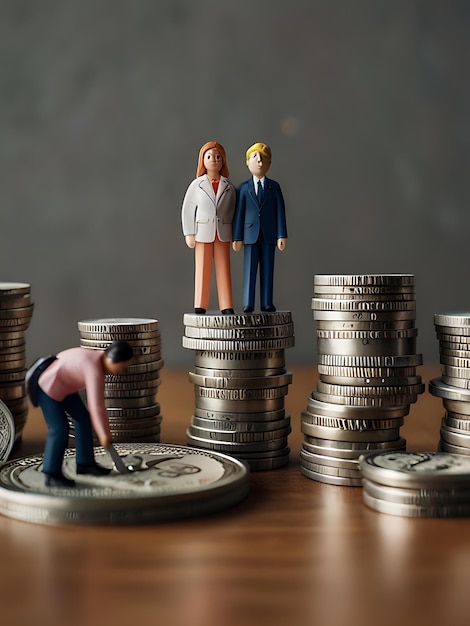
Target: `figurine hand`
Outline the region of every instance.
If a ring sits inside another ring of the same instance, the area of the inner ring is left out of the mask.
[[[193,235],[188,235],[186,236],[185,237],[185,241],[188,247],[190,248],[194,248],[195,246],[195,236]]]
[[[280,251],[284,250],[287,242],[285,238],[279,238],[277,241],[277,246]]]
[[[240,251],[242,249],[243,243],[242,241],[234,241],[232,244],[233,250],[236,252]]]

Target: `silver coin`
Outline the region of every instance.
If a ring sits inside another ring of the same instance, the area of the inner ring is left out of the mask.
[[[318,415],[324,415],[330,417],[334,417],[350,419],[392,419],[406,416],[409,412],[409,405],[405,404],[400,406],[395,405],[389,406],[361,406],[357,407],[325,402],[317,400],[310,394],[307,401],[307,408],[309,412]]]
[[[269,421],[243,421],[223,420],[209,419],[200,417],[193,415],[190,421],[190,425],[210,430],[228,432],[259,432],[274,431],[280,429],[289,428],[291,422],[289,416],[279,420]]]
[[[338,385],[326,383],[321,380],[317,381],[317,391],[324,394],[339,396],[358,396],[361,398],[367,397],[400,396],[408,394],[415,395],[423,393],[425,389],[424,383],[414,385],[388,386],[366,386],[344,385]]]
[[[301,418],[303,423],[345,430],[363,431],[370,430],[383,430],[391,428],[398,428],[404,424],[404,418],[386,419],[376,419],[372,420],[362,419],[349,419],[335,418],[318,415],[313,414],[307,411],[302,411]]]
[[[395,330],[329,330],[317,329],[316,333],[317,339],[342,340],[354,340],[360,342],[381,340],[385,341],[403,339],[407,339],[417,337],[418,332],[416,328],[409,328],[411,329]]]
[[[406,450],[406,440],[401,437],[396,440],[384,442],[352,442],[334,441],[322,439],[315,437],[304,436],[304,440],[302,444],[302,448],[312,453],[345,459],[358,459],[362,454],[366,454],[373,451],[398,450]]]
[[[245,443],[239,443],[209,440],[205,438],[193,435],[189,429],[186,432],[186,437],[188,444],[207,449],[221,451],[230,454],[237,455],[252,452],[272,451],[287,447],[288,443],[287,437],[265,442]]]
[[[470,313],[450,313],[446,314],[434,314],[434,325],[453,327],[464,327],[470,325]]]
[[[463,456],[453,454],[432,452],[385,452],[365,455],[360,458],[360,466],[364,477],[374,482],[394,487],[425,488],[459,488],[465,485],[470,488],[470,460]]]
[[[234,389],[239,388],[254,389],[269,388],[284,387],[291,384],[292,380],[292,373],[288,372],[278,376],[268,376],[251,378],[243,377],[239,378],[220,376],[205,376],[191,372],[189,372],[189,381],[199,386],[207,387],[211,387],[223,389]]]
[[[380,379],[384,378],[388,379],[405,378],[416,376],[416,367],[350,367],[343,367],[318,364],[317,368],[320,375],[325,376],[351,378],[376,378]]]
[[[319,294],[338,294],[363,296],[376,295],[410,293],[415,293],[415,289],[414,285],[332,285],[317,284],[314,278],[314,291]]]
[[[255,340],[228,340],[224,341],[220,340],[215,340],[197,339],[183,336],[182,341],[183,347],[194,350],[202,350],[222,352],[233,352],[244,351],[253,352],[281,350],[290,348],[295,345],[295,341],[294,337],[279,338],[275,339]]]
[[[148,395],[156,392],[161,383],[161,378],[157,378],[144,381],[126,382],[105,382],[105,389],[109,396],[113,391],[117,391],[123,394],[130,391],[130,395]]]
[[[361,474],[359,469],[346,469],[342,467],[336,467],[329,465],[324,465],[307,460],[305,456],[301,456],[300,461],[301,467],[321,475],[342,478],[352,478],[361,480]]]
[[[275,368],[242,369],[238,368],[234,369],[216,369],[196,366],[194,369],[194,373],[201,376],[213,377],[240,378],[261,378],[273,376],[280,376],[288,373],[285,367]]]
[[[368,376],[364,377],[336,376],[332,376],[320,374],[320,381],[330,385],[365,387],[386,387],[390,388],[398,386],[403,386],[407,387],[414,386],[419,386],[423,385],[421,376],[405,377],[372,377]]]
[[[440,434],[441,440],[446,442],[460,447],[466,447],[470,448],[470,436],[467,432],[463,431],[458,431],[447,426],[442,426],[440,430]]]
[[[470,368],[458,367],[447,365],[441,364],[441,370],[442,374],[450,378],[466,379],[470,379]]]
[[[353,470],[356,475],[359,474],[359,466],[358,459],[345,459],[323,454],[312,453],[304,449],[300,450],[300,459],[308,463],[313,463],[324,466],[329,466],[342,469]],[[358,475],[353,477],[359,477]]]
[[[363,490],[363,499],[365,504],[370,508],[382,513],[398,516],[422,518],[466,517],[470,515],[470,504],[440,505],[418,505],[397,503],[373,497],[367,491]]]
[[[0,470],[0,512],[6,516],[25,521],[46,524],[131,524],[156,522],[216,512],[236,504],[247,496],[250,487],[248,466],[243,462],[223,454],[174,445],[116,444],[116,448],[126,465],[132,465],[133,471],[123,475],[114,470],[107,476],[75,475],[75,450],[68,450],[64,462],[64,475],[76,480],[77,486],[73,488],[50,488],[45,486],[42,471],[42,454],[5,463]],[[113,467],[110,457],[102,448],[96,448],[94,456],[104,466]]]
[[[213,369],[260,369],[264,368],[268,369],[272,368],[285,367],[285,354],[284,350],[265,351],[257,352],[234,352],[204,351],[196,351],[195,356],[195,366]]]
[[[122,332],[135,333],[152,331],[156,331],[159,327],[158,320],[154,319],[140,318],[104,318],[78,321],[78,331],[98,333],[107,333]]]
[[[433,507],[442,505],[469,504],[470,500],[470,488],[456,489],[416,489],[391,487],[379,484],[363,478],[363,487],[372,497],[391,502],[427,507]]]
[[[275,411],[285,408],[284,397],[270,400],[224,400],[216,398],[210,398],[197,396],[195,402],[195,410],[199,409],[222,412],[245,413],[255,413]]]
[[[312,298],[312,303],[311,307],[313,310],[328,311],[371,311],[375,312],[386,311],[416,311],[416,300],[405,301],[397,300],[398,301],[388,300],[384,301],[344,300],[340,300],[321,298]]]
[[[221,421],[236,422],[267,422],[279,420],[285,418],[286,414],[284,406],[277,410],[270,410],[268,411],[262,410],[258,412],[240,412],[234,411],[212,410],[202,408],[197,406],[197,402],[194,411],[194,416],[206,419]]]
[[[12,414],[7,405],[0,399],[0,462],[5,461],[9,458],[15,439],[15,422]]]
[[[470,369],[470,353],[468,358],[453,357],[440,354],[440,363],[448,367],[461,368]]]
[[[160,378],[160,373],[159,369],[149,371],[137,374],[111,375],[105,375],[105,384],[129,384],[133,383],[137,385],[141,383],[146,383],[159,384]]]
[[[439,349],[439,353],[441,356],[450,357],[458,359],[470,359],[470,349],[459,350],[455,350],[451,347],[447,348],[440,344]]]
[[[155,403],[155,394],[150,395],[146,395],[141,397],[107,397],[105,394],[105,405],[107,408],[132,409],[142,408],[146,407]]]
[[[338,356],[377,357],[396,356],[414,354],[416,351],[416,338],[408,338],[381,340],[366,339],[362,340],[348,339],[331,339],[317,338],[317,350],[319,354],[324,354]]]
[[[400,321],[409,321],[415,324],[416,314],[416,310],[406,311],[374,311],[324,310],[312,309],[313,320],[320,321],[363,323],[385,323],[387,322],[396,323]]]
[[[442,382],[451,386],[460,388],[468,390],[470,390],[470,381],[469,379],[457,378],[449,376],[443,375],[442,374],[441,380],[442,378]]]
[[[110,419],[126,418],[127,419],[139,419],[150,418],[160,413],[160,404],[156,401],[154,404],[141,407],[132,408],[116,407],[111,407],[107,408],[107,414]]]
[[[443,418],[442,423],[446,428],[455,429],[462,431],[468,431],[470,437],[470,416],[466,418],[457,418],[453,416],[447,412]]]
[[[415,321],[413,318],[408,320],[386,321],[358,321],[316,320],[316,329],[334,331],[385,331],[409,329],[414,329]]]
[[[125,340],[132,348],[134,357],[138,359],[141,355],[146,355],[153,354],[156,359],[160,358],[161,348],[160,342],[149,344],[151,343],[129,341]],[[105,350],[111,345],[112,341],[88,340],[80,339],[80,347],[93,348],[100,350]]]
[[[459,414],[463,416],[468,415],[470,416],[470,403],[467,401],[461,401],[451,400],[444,398],[442,398],[443,405],[447,411],[454,413]]]
[[[449,347],[458,346],[463,345],[463,348],[459,347],[455,347],[454,349],[463,350],[469,349],[470,340],[470,336],[459,334],[455,334],[436,332],[436,336],[442,346]]]
[[[447,442],[444,440],[440,439],[438,449],[439,452],[445,452],[460,455],[466,456],[470,456],[470,447],[465,446],[461,446]]]
[[[341,441],[362,442],[381,442],[397,440],[400,437],[399,432],[399,428],[368,430],[344,430],[337,428],[328,427],[311,424],[308,424],[303,421],[301,423],[301,432],[305,435],[318,438]]]
[[[350,302],[382,302],[415,301],[416,297],[414,292],[408,293],[392,292],[385,294],[367,294],[337,293],[331,292],[324,294],[319,291],[316,287],[313,296],[315,301],[321,299],[349,301]]]
[[[283,438],[288,436],[291,431],[291,427],[270,431],[246,432],[223,431],[198,427],[191,424],[188,428],[188,432],[193,436],[216,442],[230,442],[238,444],[249,444],[269,442]]]
[[[461,389],[444,382],[441,378],[434,378],[429,383],[429,390],[431,395],[450,400],[453,400],[461,402],[470,402],[470,390]]]
[[[217,340],[221,341],[232,340],[259,340],[292,337],[294,333],[294,329],[293,324],[282,324],[284,325],[257,327],[250,327],[218,328],[196,327],[185,326],[185,336],[190,338]]]
[[[318,274],[314,276],[314,285],[352,286],[413,286],[415,283],[413,274],[395,274],[367,274],[347,275],[337,274],[339,275]]]
[[[301,463],[300,466],[300,472],[305,476],[315,481],[338,486],[361,487],[362,485],[362,478],[352,478],[340,476],[335,476],[324,474],[310,470]]]
[[[470,337],[470,327],[466,326],[467,327],[442,326],[439,326],[435,325],[436,334],[441,335],[449,335],[456,338],[453,340],[457,342],[459,337]]]
[[[184,314],[183,321],[184,326],[215,328],[251,327],[268,326],[272,326],[292,323],[292,315],[290,311],[277,311],[273,313],[257,313],[238,315],[239,314],[229,315],[221,315],[207,314],[201,315],[188,313]]]
[[[400,406],[408,404],[412,404],[416,402],[419,396],[410,394],[396,395],[370,396],[351,396],[327,394],[316,390],[312,392],[314,399],[327,403],[349,405],[347,406],[366,407],[385,407]]]
[[[275,400],[279,398],[282,398],[288,394],[288,386],[269,388],[240,388],[236,389],[230,388],[218,389],[220,388],[205,387],[198,385],[194,385],[194,392],[197,397],[231,401]]]
[[[154,343],[162,338],[160,330],[133,332],[128,332],[125,328],[121,333],[115,332],[111,333],[103,332],[92,332],[80,331],[80,339],[87,340],[109,341],[110,343],[117,340],[122,340],[130,342],[132,341],[137,342],[149,342]]]
[[[272,458],[260,459],[252,459],[245,461],[248,463],[251,472],[265,471],[270,470],[278,469],[286,466],[289,462],[289,451],[281,456]]]
[[[318,357],[319,364],[332,366],[347,367],[412,367],[422,365],[422,354],[396,355],[392,355],[378,356],[374,355],[368,356],[361,356],[353,355],[349,356],[343,355],[333,355],[328,353],[324,354],[320,353]]]

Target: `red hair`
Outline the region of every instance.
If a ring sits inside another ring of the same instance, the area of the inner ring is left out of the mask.
[[[203,160],[204,154],[210,149],[217,149],[222,157],[223,164],[220,173],[222,176],[227,177],[229,176],[229,172],[227,164],[226,155],[225,151],[222,145],[216,142],[212,141],[208,142],[202,146],[199,152],[197,170],[197,177],[201,176],[206,173],[206,168],[204,167]]]

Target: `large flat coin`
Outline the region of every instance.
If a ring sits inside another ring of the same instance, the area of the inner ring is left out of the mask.
[[[114,469],[106,476],[75,475],[75,450],[67,449],[62,470],[66,476],[76,481],[76,486],[71,488],[46,487],[42,467],[42,455],[31,456],[5,463],[0,469],[0,513],[9,517],[29,522],[45,524],[96,524],[119,525],[158,522],[217,512],[236,504],[246,497],[249,491],[249,468],[244,462],[221,453],[175,445],[135,443],[114,445],[124,463],[131,471],[123,476]],[[101,465],[114,468],[111,456],[102,448],[96,447],[95,458]]]

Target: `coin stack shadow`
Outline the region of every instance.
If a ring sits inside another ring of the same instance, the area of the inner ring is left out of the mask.
[[[293,375],[286,371],[285,349],[294,346],[294,330],[291,313],[278,311],[273,313],[257,313],[240,315],[184,314],[185,334],[183,338],[183,347],[195,350],[195,370],[189,373],[189,380],[194,384],[195,398],[195,409],[186,433],[188,444],[229,454],[248,463],[252,471],[261,471],[284,467],[289,461],[288,435],[291,431],[290,416],[286,415],[285,400]]]
[[[433,317],[437,337],[439,341],[439,347],[441,370],[441,377],[433,379],[429,384],[429,390],[432,395],[442,398],[445,410],[445,414],[442,420],[438,449],[442,451],[470,455],[470,313],[459,313],[455,314],[437,314]]]
[[[157,392],[160,381],[160,369],[164,366],[161,354],[161,340],[159,327],[157,319],[125,318],[106,318],[78,322],[81,347],[104,350],[114,341],[127,341],[133,350],[134,358],[124,375],[105,375],[105,400],[112,437],[114,442],[159,442],[161,421],[160,406],[156,399]],[[73,432],[73,423],[70,430]]]
[[[34,305],[31,301],[30,285],[25,283],[2,282],[0,286],[0,398],[11,412],[15,426],[14,446],[20,445],[28,411],[28,401],[25,387],[26,365],[26,355],[25,332],[28,328],[33,314]]]
[[[414,276],[407,274],[372,275],[314,275],[313,317],[316,323],[319,380],[316,388],[308,397],[307,409],[301,413],[301,430],[304,436],[300,456],[300,469],[305,476],[317,481],[336,485],[361,486],[361,473],[358,460],[361,454],[371,451],[405,450],[406,442],[400,435],[400,428],[410,408],[425,387],[415,367],[422,364],[422,355],[416,353],[416,335],[415,320],[416,308]]]

